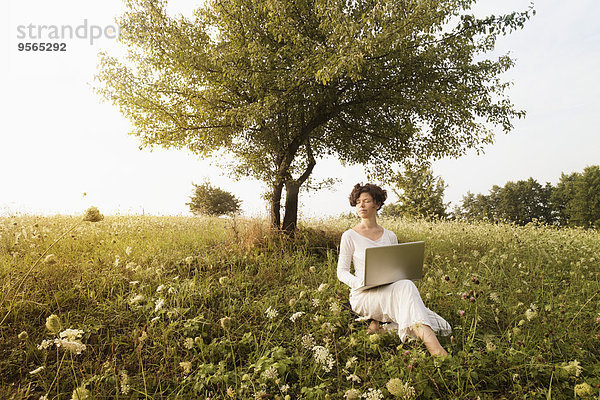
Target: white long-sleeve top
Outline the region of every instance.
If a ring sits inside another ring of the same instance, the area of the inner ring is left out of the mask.
[[[337,267],[337,276],[339,280],[349,286],[354,292],[363,285],[364,279],[365,253],[365,248],[389,245],[398,243],[396,235],[391,231],[384,228],[384,232],[380,238],[374,241],[360,234],[351,228],[342,234],[340,245],[339,256]],[[351,262],[354,266],[354,275],[350,271]]]

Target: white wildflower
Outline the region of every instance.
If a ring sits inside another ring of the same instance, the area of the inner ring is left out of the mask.
[[[139,294],[130,299],[130,301],[129,301],[131,305],[139,305],[145,302],[145,298],[143,294]]]
[[[115,268],[119,266],[120,260],[120,259],[119,255],[116,255],[115,257],[114,266]]]
[[[125,251],[126,255],[130,256],[132,252],[132,248],[129,246],[128,246]]]
[[[315,345],[315,341],[313,336],[311,335],[313,334],[307,334],[302,337],[301,340],[302,347],[303,347],[308,350],[312,349]]]
[[[189,337],[187,338],[185,338],[183,344],[184,348],[189,350],[193,348],[194,344],[194,339]]]
[[[408,400],[416,396],[416,392],[413,386],[409,386],[408,382],[403,383],[399,378],[393,378],[387,382],[386,387],[393,396],[402,398]]]
[[[130,389],[129,381],[129,377],[126,370],[122,370],[120,374],[120,386],[121,394],[126,395],[129,393]]]
[[[83,387],[79,387],[73,390],[73,391],[71,400],[86,400],[89,398],[90,394],[89,390],[88,390]]]
[[[320,300],[317,298],[313,298],[312,300],[312,304],[314,307],[318,307],[320,304]]]
[[[301,311],[295,313],[289,318],[290,320],[290,321],[294,322],[305,313]]]
[[[330,311],[334,314],[339,314],[341,310],[341,308],[337,302],[332,302],[330,306]]]
[[[42,340],[42,342],[36,347],[40,350],[44,350],[49,348],[53,343],[53,341],[49,340]]]
[[[193,256],[189,256],[185,258],[185,262],[189,265],[193,264],[194,258]]]
[[[280,388],[279,388],[281,392],[285,394],[289,390],[290,386],[287,384],[283,384],[285,385],[280,386]]]
[[[344,396],[346,400],[356,400],[360,399],[361,395],[359,390],[355,389],[350,389],[345,392]]]
[[[221,326],[224,330],[229,330],[231,327],[231,318],[227,316],[220,319],[219,322]]]
[[[332,355],[326,347],[320,346],[313,346],[313,355],[315,360],[317,364],[321,365],[324,371],[327,372],[331,371],[335,362]]]
[[[45,369],[45,366],[41,366],[29,372],[30,375],[34,375],[39,373],[40,372]]]
[[[61,332],[60,331],[59,337],[61,338],[65,338],[68,340],[75,340],[81,338],[84,332],[83,330],[73,329],[67,329]]]
[[[155,303],[155,305],[154,312],[158,312],[162,307],[165,301],[163,298],[159,298]]]
[[[162,284],[158,286],[156,290],[156,292],[160,293],[160,292],[164,290],[165,286],[166,285]]]
[[[183,361],[179,363],[180,367],[183,369],[183,373],[186,375],[188,375],[191,371],[192,363],[188,361]]]
[[[530,308],[525,311],[525,315],[528,321],[530,321],[534,319],[537,315],[537,311],[534,310]]]
[[[355,374],[351,374],[346,377],[347,380],[352,381],[358,383],[362,382],[361,381],[360,377]]]
[[[491,292],[493,293],[490,293],[489,297],[492,301],[496,302],[496,303],[500,301],[499,295],[495,292]]]
[[[563,363],[563,369],[568,373],[571,375],[579,376],[583,369],[580,365],[580,364],[577,360],[573,360],[575,361],[572,361],[567,364]]]
[[[125,269],[134,271],[138,271],[139,270],[139,266],[134,262],[129,262],[125,265]]]
[[[257,400],[261,400],[267,397],[269,397],[268,396],[267,392],[263,390],[260,390],[255,393],[255,399]]]
[[[54,342],[55,343],[57,347],[61,347],[67,351],[74,353],[78,355],[82,353],[86,348],[86,345],[82,343],[82,342],[78,340],[60,339],[55,339]]]
[[[380,400],[384,398],[384,397],[380,389],[377,389],[369,388],[368,392],[364,393],[362,397],[367,400]]]
[[[357,357],[355,356],[351,356],[347,361],[345,367],[347,369],[349,369],[355,365],[357,361]]]
[[[276,368],[272,366],[263,372],[262,374],[265,379],[270,379],[274,380],[277,379],[278,375],[278,372]]]
[[[276,318],[278,315],[278,311],[270,306],[269,306],[265,313],[267,317],[267,318],[272,319]]]

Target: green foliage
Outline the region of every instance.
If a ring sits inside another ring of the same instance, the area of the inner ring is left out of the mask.
[[[590,166],[585,168],[583,172],[575,176],[572,189],[572,197],[567,201],[566,209],[568,216],[568,224],[576,226],[593,227],[600,228],[600,166]],[[567,180],[566,185],[569,185]]]
[[[272,217],[278,227],[282,187],[287,191],[286,219],[295,226],[298,189],[309,177],[318,158],[333,154],[344,162],[371,164],[376,173],[390,173],[392,164],[411,158],[427,159],[461,155],[469,148],[478,148],[492,141],[492,126],[500,126],[505,132],[512,129],[512,119],[523,116],[503,94],[508,84],[497,78],[514,64],[508,55],[489,60],[484,55],[494,48],[498,36],[522,27],[533,11],[478,18],[468,13],[474,1],[452,0],[418,2],[390,0],[297,0],[291,1],[215,0],[196,10],[194,19],[166,14],[166,0],[128,0],[127,11],[119,21],[123,33],[120,39],[130,53],[126,62],[101,53],[97,90],[103,98],[112,102],[133,122],[133,134],[139,137],[143,146],[185,147],[202,156],[210,156],[222,150],[236,157],[231,167],[236,174],[258,178],[272,185]]]
[[[403,173],[399,172],[391,179],[392,189],[399,199],[397,203],[385,206],[381,215],[390,216],[411,216],[431,218],[443,218],[447,217],[446,209],[447,204],[443,203],[444,192],[446,185],[441,177],[434,177],[433,172],[430,168],[422,166],[416,167],[407,167]]]
[[[568,175],[563,173],[562,173],[559,181],[553,191],[551,198],[558,224],[565,226],[568,225],[569,217],[573,210],[571,208],[570,202],[575,196],[575,183],[580,175],[581,174],[575,172]]]
[[[554,187],[547,182],[544,187],[531,177],[528,181],[507,182],[504,187],[494,185],[488,195],[467,193],[463,198],[460,206],[456,207],[454,213],[457,218],[468,220],[484,219],[491,221],[499,221],[512,222],[522,225],[535,221],[548,224],[556,224],[564,226],[600,227],[600,167],[596,166],[585,167],[583,173],[562,174],[559,183]]]
[[[207,182],[200,185],[192,184],[195,187],[193,196],[190,197],[190,202],[185,204],[190,206],[190,211],[195,214],[199,214],[211,216],[218,216],[228,214],[234,214],[240,211],[240,201],[232,194],[217,187],[214,187]]]
[[[544,187],[534,179],[530,177],[527,181],[507,182],[504,187],[494,185],[488,195],[474,195],[470,193],[463,197],[462,205],[455,210],[455,215],[460,218],[469,219],[485,219],[493,221],[513,222],[522,225],[535,221],[542,223],[554,223],[554,217],[550,200],[553,189],[548,182]]]
[[[270,234],[266,221],[187,217],[108,217],[95,224],[82,225],[51,248],[57,262],[40,265],[15,298],[14,308],[0,328],[0,398],[70,398],[74,388],[85,387],[93,398],[283,398],[341,399],[348,390],[355,389],[360,395],[376,389],[390,399],[387,384],[394,377],[411,386],[422,399],[573,398],[574,387],[588,383],[593,399],[600,394],[600,316],[596,307],[600,285],[600,272],[597,267],[600,237],[596,230],[447,221],[383,220],[382,225],[396,233],[400,241],[426,240],[424,278],[416,283],[426,306],[443,316],[453,327],[453,338],[439,339],[453,357],[439,360],[426,355],[425,347],[416,342],[401,343],[396,334],[366,335],[367,323],[358,321],[348,306],[348,288],[336,278],[337,245],[341,233],[354,223],[351,219],[330,220],[300,228],[302,239],[295,243]],[[14,281],[25,275],[30,266],[78,217],[26,217],[0,218],[0,287],[13,298]],[[52,344],[47,350],[38,348],[42,341],[57,337],[46,328],[46,318],[56,313],[63,328],[82,329],[81,341],[86,347],[78,356]],[[333,364],[330,370],[316,360],[314,346],[326,348]],[[1,294],[0,315],[5,315],[8,307]],[[229,324],[219,322],[229,316]]]

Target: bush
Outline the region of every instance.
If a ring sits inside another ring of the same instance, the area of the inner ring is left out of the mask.
[[[241,201],[237,199],[234,195],[217,187],[213,187],[207,182],[200,185],[193,184],[195,188],[193,196],[190,197],[191,201],[185,204],[190,206],[190,211],[196,215],[201,214],[203,215],[216,216],[239,213],[240,209],[240,205]]]

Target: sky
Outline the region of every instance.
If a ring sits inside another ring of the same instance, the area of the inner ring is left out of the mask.
[[[82,214],[88,206],[95,205],[106,215],[140,214],[169,215],[189,215],[188,203],[194,183],[209,182],[241,198],[244,215],[266,216],[267,205],[261,196],[267,189],[263,182],[246,179],[235,181],[208,160],[202,160],[185,150],[139,149],[138,139],[128,134],[132,126],[113,104],[103,102],[92,90],[100,51],[117,56],[125,54],[122,45],[111,36],[111,28],[118,28],[114,19],[126,11],[121,0],[90,1],[82,0],[7,0],[0,5],[0,85],[0,109],[2,120],[0,131],[0,215],[28,214]],[[533,177],[541,183],[556,183],[562,173],[582,171],[587,165],[600,165],[600,22],[600,3],[595,0],[575,0],[571,2],[547,0],[535,2],[536,15],[521,30],[500,38],[492,55],[511,54],[517,64],[502,77],[514,84],[507,93],[516,108],[527,111],[526,119],[515,121],[513,131],[505,135],[498,127],[495,144],[486,147],[482,156],[471,152],[457,159],[442,159],[433,164],[434,173],[446,181],[445,201],[455,206],[467,192],[487,193],[492,186]],[[319,159],[312,176],[317,181],[333,176],[340,180],[332,188],[301,193],[300,217],[318,218],[352,211],[346,198],[356,182],[368,182],[363,166],[341,166],[337,159]],[[78,36],[57,41],[66,43],[66,52],[26,52],[17,50],[20,43],[42,41],[26,30],[30,26],[70,25]],[[530,0],[479,0],[472,11],[479,16],[528,9]],[[170,0],[168,10],[171,15],[181,14],[191,17],[198,1]],[[92,28],[108,33],[97,39],[91,39]]]

